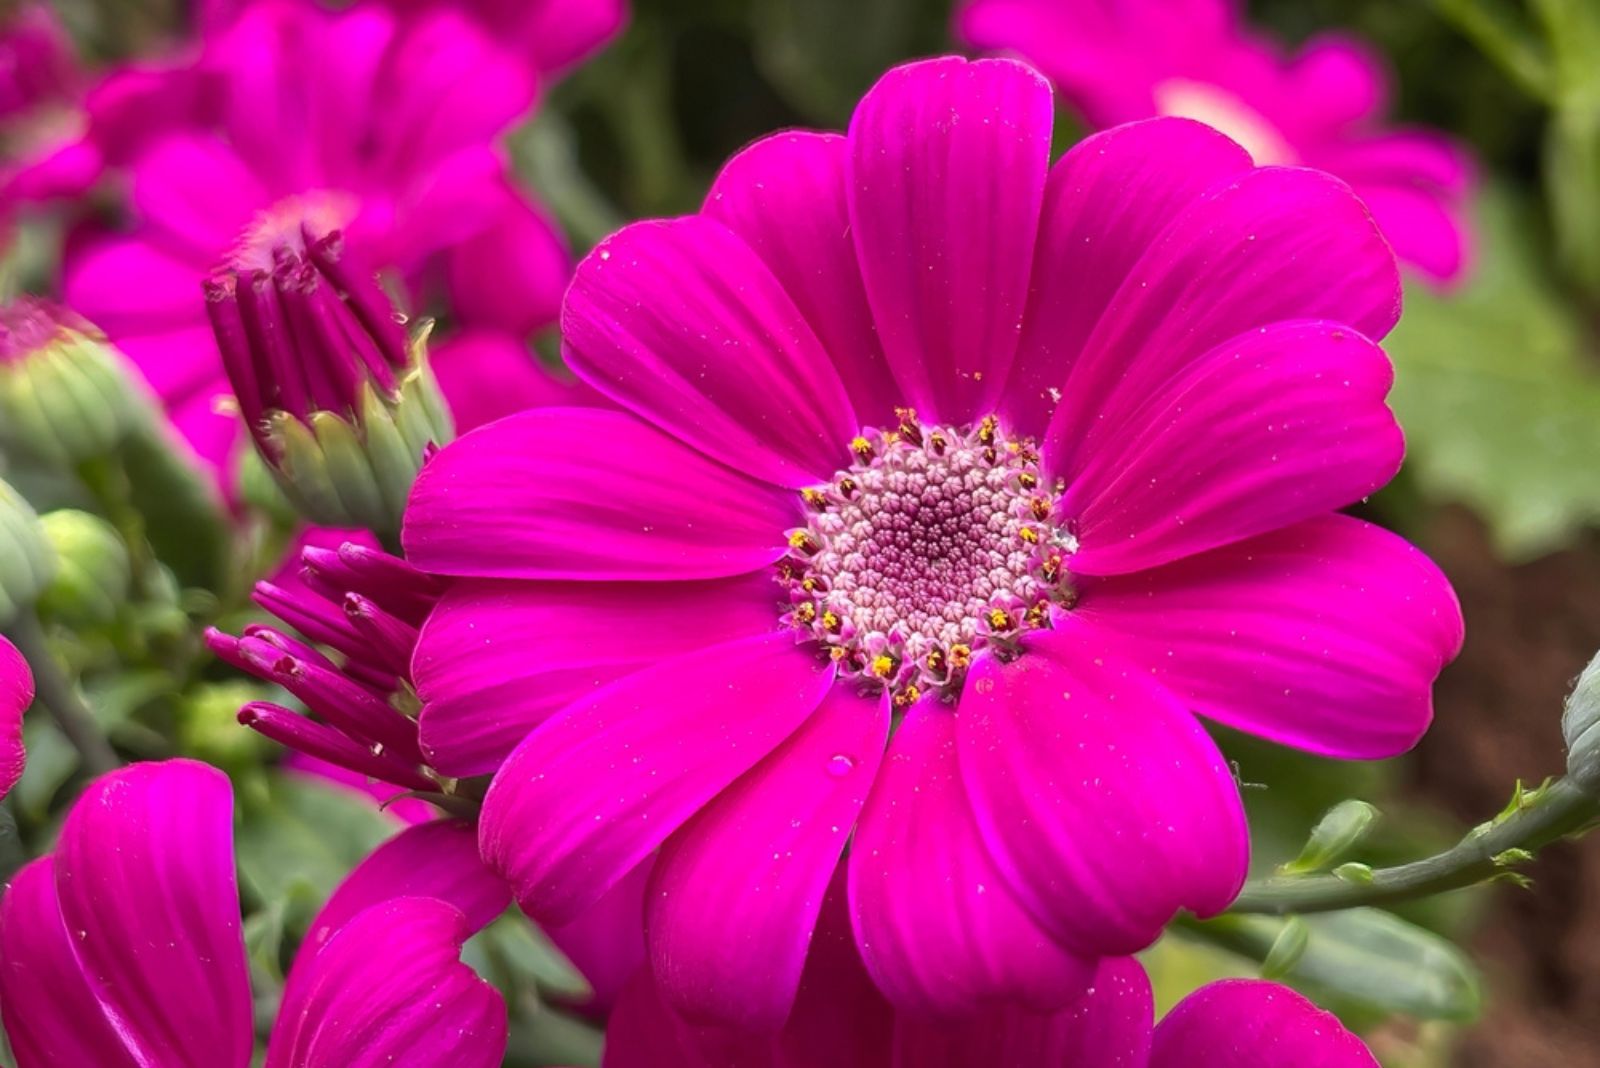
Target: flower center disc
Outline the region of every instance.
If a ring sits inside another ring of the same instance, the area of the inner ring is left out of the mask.
[[[1071,534],[1056,523],[1055,496],[1046,484],[1031,440],[1009,438],[992,416],[968,427],[924,427],[910,410],[900,410],[896,429],[867,431],[850,443],[857,460],[825,485],[803,491],[811,520],[788,535],[791,551],[778,570],[793,605],[784,619],[819,642],[844,673],[887,690],[902,707],[931,691],[954,697],[976,650],[989,646],[1003,656],[1016,654],[1021,633],[1050,625],[1050,605],[1068,606],[1074,598],[1064,561],[1077,546]]]

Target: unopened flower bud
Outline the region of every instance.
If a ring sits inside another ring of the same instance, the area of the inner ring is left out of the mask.
[[[1568,773],[1577,785],[1592,794],[1600,794],[1600,654],[1597,654],[1581,673],[1565,706],[1562,723],[1563,733],[1567,748]]]
[[[1302,874],[1326,870],[1344,857],[1369,834],[1378,816],[1378,810],[1367,802],[1351,799],[1337,804],[1326,813],[1312,831],[1300,854],[1280,869],[1283,874]]]
[[[39,519],[29,504],[7,483],[0,481],[0,627],[7,626],[23,612],[31,609],[54,573],[57,562]]]
[[[98,329],[74,313],[41,298],[22,296],[0,308],[0,447],[64,466],[112,453],[141,417],[144,400],[119,356]]]
[[[42,519],[43,530],[59,561],[55,574],[41,593],[38,604],[41,614],[76,627],[105,625],[115,620],[118,608],[127,599],[130,581],[130,561],[126,546],[114,528],[101,517],[75,510],[65,509],[48,513]]]
[[[367,528],[388,539],[397,534],[406,499],[429,446],[449,441],[454,429],[435,380],[426,365],[424,336],[409,342],[398,315],[373,278],[349,262],[338,230],[320,238],[304,225],[297,232],[281,234],[267,247],[254,245],[206,284],[210,318],[229,378],[260,455],[296,508],[310,521],[326,526]]]

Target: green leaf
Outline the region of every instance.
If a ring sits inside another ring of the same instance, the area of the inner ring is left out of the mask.
[[[1521,560],[1561,547],[1600,516],[1600,479],[1594,478],[1594,458],[1600,455],[1600,367],[1586,351],[1590,338],[1544,268],[1529,236],[1538,229],[1503,190],[1485,189],[1480,205],[1480,252],[1473,276],[1460,292],[1445,296],[1417,285],[1408,291],[1406,312],[1385,345],[1397,368],[1392,401],[1408,437],[1408,468],[1423,491],[1434,499],[1466,503],[1483,516],[1503,553]]]
[[[515,909],[501,916],[479,935],[508,971],[515,986],[520,989],[533,988],[542,996],[577,1002],[589,998],[594,993],[586,979],[545,933]]]
[[[240,790],[241,823],[236,837],[238,863],[244,889],[265,908],[288,900],[291,918],[310,919],[304,914],[325,900],[345,875],[375,847],[395,833],[397,825],[368,798],[358,792],[305,777],[269,771],[263,790]]]
[[[1281,962],[1285,954],[1277,954],[1287,928],[1302,923],[1306,931],[1304,944],[1287,967],[1281,968],[1280,980],[1300,989],[1344,1015],[1363,1016],[1402,1014],[1422,1019],[1465,1021],[1475,1018],[1481,1006],[1480,980],[1474,965],[1460,949],[1442,937],[1380,909],[1360,908],[1299,918],[1229,915],[1203,923],[1189,923],[1183,930],[1256,960]]]

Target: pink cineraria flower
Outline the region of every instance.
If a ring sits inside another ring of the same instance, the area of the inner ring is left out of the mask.
[[[0,1010],[19,1068],[83,1065],[98,1068],[248,1068],[254,1044],[251,996],[235,878],[231,788],[221,772],[189,760],[122,768],[91,784],[66,818],[56,851],[18,871],[0,902]],[[266,1068],[377,1068],[499,1065],[505,1048],[506,1020],[502,998],[458,959],[462,941],[497,915],[507,900],[431,866],[376,872],[364,865],[343,885],[316,919],[290,974],[266,1055]],[[441,822],[406,831],[373,856],[384,861],[424,839],[440,845],[471,834],[463,825]]]
[[[557,75],[600,49],[622,30],[628,15],[627,0],[381,0],[388,6],[407,15],[454,7],[474,17],[498,39],[519,53],[543,78]],[[199,13],[203,27],[223,27],[248,6],[250,0],[200,0]]]
[[[22,718],[32,701],[34,693],[32,675],[26,662],[11,643],[0,636],[0,798],[4,797],[16,783],[23,771],[26,757],[22,735]]]
[[[1051,168],[1049,86],[1022,63],[943,58],[893,69],[860,102],[847,135],[783,132],[730,160],[697,216],[627,226],[580,264],[562,318],[570,365],[622,411],[549,409],[515,415],[457,439],[422,468],[403,538],[413,566],[458,578],[422,629],[413,668],[430,764],[452,777],[496,773],[480,818],[480,847],[534,918],[561,923],[658,850],[645,925],[664,995],[692,1017],[772,1029],[788,1015],[824,890],[845,849],[853,926],[870,974],[899,1007],[954,1012],[999,997],[1057,1010],[1089,984],[1097,959],[1144,949],[1179,908],[1210,915],[1228,906],[1244,878],[1248,849],[1239,791],[1195,713],[1321,755],[1371,759],[1408,749],[1430,721],[1432,680],[1462,639],[1458,604],[1439,570],[1397,536],[1333,512],[1384,485],[1401,463],[1402,437],[1385,402],[1392,370],[1377,344],[1400,311],[1395,258],[1348,187],[1318,170],[1262,167],[1213,129],[1179,118],[1130,124],[1087,139]]]
[[[536,84],[525,67],[464,16],[445,9],[407,20],[370,1],[335,14],[294,0],[264,0],[206,43],[198,67],[208,80],[211,121],[192,123],[140,151],[130,164],[134,224],[131,233],[102,233],[69,249],[64,287],[73,306],[104,329],[143,371],[196,451],[220,466],[239,437],[238,418],[226,409],[227,379],[207,322],[201,282],[219,268],[249,269],[300,243],[305,228],[319,236],[340,229],[361,263],[403,275],[420,301],[438,281],[448,290],[470,280],[472,292],[458,310],[479,325],[517,335],[553,321],[571,264],[560,236],[511,183],[498,138],[533,102]],[[531,360],[524,360],[524,377],[539,373]],[[499,288],[485,297],[485,275]]]
[[[1213,983],[1188,995],[1154,1026],[1152,989],[1143,968],[1130,957],[1102,961],[1085,996],[1064,1011],[1040,1015],[1009,1005],[994,1005],[956,1021],[897,1013],[873,986],[846,931],[841,938],[830,925],[817,934],[791,1018],[776,1035],[760,1037],[701,1028],[677,1015],[647,968],[631,980],[609,1022],[602,1068],[1049,1068],[1378,1068],[1372,1053],[1334,1017],[1289,988],[1263,981],[1231,980]]]
[[[1383,59],[1362,42],[1336,33],[1317,38],[1294,56],[1242,24],[1235,0],[968,0],[957,10],[957,33],[978,48],[1014,50],[1050,77],[1066,100],[1097,128],[1159,115],[1184,116],[1206,122],[1244,146],[1259,164],[1300,164],[1324,169],[1348,182],[1367,204],[1400,259],[1437,282],[1458,279],[1468,261],[1469,234],[1465,217],[1471,179],[1470,158],[1461,146],[1435,130],[1383,127],[1389,92]]]

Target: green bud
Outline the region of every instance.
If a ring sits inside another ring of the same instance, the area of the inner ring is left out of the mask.
[[[1291,875],[1323,871],[1345,856],[1371,832],[1379,813],[1374,806],[1359,800],[1347,800],[1332,807],[1316,825],[1298,857],[1281,868],[1281,873]]]
[[[1563,735],[1566,743],[1568,772],[1574,782],[1590,794],[1600,794],[1600,654],[1596,655],[1581,673],[1565,706],[1562,722]]]
[[[49,513],[42,518],[43,530],[59,561],[56,572],[39,597],[39,611],[51,618],[75,627],[106,625],[114,621],[119,607],[127,600],[130,582],[130,563],[127,548],[115,529],[105,519],[80,511],[65,509]]]
[[[1362,863],[1348,862],[1335,867],[1331,872],[1334,876],[1347,882],[1364,885],[1368,885],[1374,882],[1374,872],[1370,866]]]
[[[0,628],[9,625],[23,612],[31,609],[50,580],[57,566],[57,561],[39,518],[32,508],[8,483],[0,479]]]
[[[1310,929],[1306,922],[1298,916],[1289,916],[1271,945],[1261,964],[1259,973],[1262,979],[1278,980],[1288,976],[1304,955],[1309,943]]]
[[[23,296],[0,309],[0,447],[59,466],[72,466],[84,460],[109,455],[146,414],[143,392],[131,379],[122,359],[97,328],[68,310],[36,297]]]
[[[258,764],[273,747],[261,735],[240,726],[237,717],[241,706],[269,697],[270,690],[242,679],[194,686],[178,703],[178,739],[180,750],[226,769],[243,769]]]

